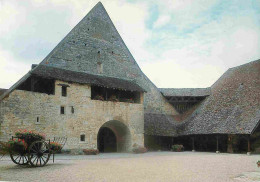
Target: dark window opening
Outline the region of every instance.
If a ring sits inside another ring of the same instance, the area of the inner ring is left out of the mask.
[[[71,111],[72,115],[74,112],[74,108],[75,107],[71,106]]]
[[[67,87],[66,86],[62,86],[61,88],[62,92],[62,96],[66,97],[67,95]]]
[[[81,135],[80,136],[80,141],[83,142],[85,141],[85,135],[83,134]]]
[[[95,86],[91,86],[91,99],[94,100],[110,101],[117,102],[123,102],[136,103],[140,103],[140,93],[135,91],[133,92],[129,91],[125,91],[117,89],[113,89],[102,87]]]
[[[17,88],[18,90],[33,91],[31,92],[45,93],[49,95],[54,95],[55,91],[55,80],[51,79],[47,79],[39,77],[31,76]]]
[[[66,107],[62,106],[60,108],[60,114],[65,114],[65,108]]]
[[[98,54],[100,54],[100,51],[98,51]]]
[[[36,122],[39,123],[39,117],[37,117]]]

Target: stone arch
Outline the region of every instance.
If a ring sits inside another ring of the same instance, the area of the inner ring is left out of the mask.
[[[110,147],[109,151],[108,149],[107,151],[116,152],[126,152],[131,151],[131,134],[129,128],[123,123],[119,121],[115,120],[111,120],[103,124],[100,128],[98,132],[97,139],[97,146],[100,151],[101,149],[101,152],[105,152],[106,150],[103,150],[102,147],[102,143],[104,140],[102,141],[102,138],[105,132],[106,134],[110,133],[109,136],[110,138],[111,136],[111,140],[106,140],[112,143],[108,144],[105,146],[103,147]],[[115,137],[115,142],[116,142],[115,146],[115,150],[113,150],[113,134]]]

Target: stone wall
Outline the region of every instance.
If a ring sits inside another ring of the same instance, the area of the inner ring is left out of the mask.
[[[97,137],[100,127],[109,121],[118,121],[126,126],[130,132],[131,138],[129,146],[126,150],[131,150],[131,146],[136,143],[137,144],[143,146],[144,140],[143,134],[144,132],[144,116],[143,99],[141,99],[141,104],[134,103],[116,102],[93,100],[91,100],[91,89],[89,85],[74,84],[58,81],[55,82],[55,95],[49,95],[40,93],[16,90],[9,95],[9,97],[0,102],[0,106],[1,140],[7,140],[13,135],[16,130],[21,129],[26,129],[33,130],[44,133],[51,139],[55,136],[63,137],[64,136],[69,137],[65,147],[67,149],[78,149],[97,148]],[[67,97],[61,96],[61,86],[58,84],[66,84],[70,86],[67,89]],[[86,142],[80,142],[80,135],[85,134]],[[65,106],[65,114],[60,114],[60,107]],[[71,112],[71,107],[74,107],[74,113]],[[37,117],[39,117],[39,121],[37,124]]]

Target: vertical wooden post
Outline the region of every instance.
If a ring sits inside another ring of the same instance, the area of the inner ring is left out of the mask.
[[[192,152],[195,152],[195,141],[193,140],[195,140],[193,135],[192,140]]]
[[[217,147],[216,153],[220,153],[219,150],[219,136],[217,135],[216,139],[217,137],[217,144],[216,149]]]
[[[232,135],[228,135],[228,141],[227,152],[229,153],[233,153],[233,145],[232,147],[233,143],[232,138],[233,136]]]
[[[251,154],[251,150],[250,147],[251,149],[250,140],[250,136],[249,134],[247,138],[248,140],[248,150],[247,155],[250,155]]]
[[[107,89],[105,89],[105,100],[107,101],[108,100],[107,95]]]
[[[172,149],[172,146],[174,142],[174,138],[172,137],[170,149]]]

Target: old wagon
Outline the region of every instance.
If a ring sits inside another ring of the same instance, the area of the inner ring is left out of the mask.
[[[53,141],[49,140],[45,140],[45,138],[41,135],[30,132],[25,133],[27,134],[21,133],[16,133],[16,136],[13,136],[8,145],[9,145],[9,151],[11,159],[15,164],[21,165],[25,165],[29,164],[32,166],[37,167],[41,167],[46,165],[52,154],[53,158],[53,163],[55,154],[61,151],[67,140],[67,138],[63,137],[54,137]]]

